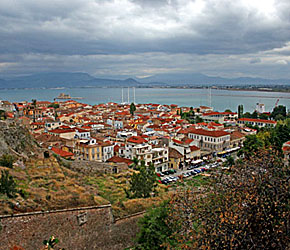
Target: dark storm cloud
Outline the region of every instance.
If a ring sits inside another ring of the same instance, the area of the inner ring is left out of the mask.
[[[285,47],[290,39],[290,21],[289,14],[290,4],[288,0],[275,1],[266,0],[262,3],[258,0],[240,0],[236,1],[224,0],[121,0],[112,1],[82,0],[38,0],[1,0],[0,5],[0,72],[13,74],[22,71],[31,72],[39,70],[58,70],[62,64],[63,69],[69,71],[84,71],[97,74],[104,71],[107,75],[111,70],[120,74],[139,73],[125,68],[132,67],[134,63],[141,65],[138,69],[140,74],[171,70],[205,71],[212,67],[217,60],[224,62],[224,67],[231,67],[229,56],[236,55],[237,67],[245,62],[253,65],[256,58],[265,56],[269,59],[260,61],[271,64],[270,56],[272,52],[272,63],[287,61],[287,58],[279,58],[279,54],[287,57],[289,50],[271,51],[276,49]],[[201,68],[199,60],[208,62],[208,66]],[[196,65],[191,68],[192,60],[196,60]],[[178,63],[174,66],[175,58],[179,57]],[[265,51],[268,55],[259,55]],[[163,67],[158,64],[163,63]]]

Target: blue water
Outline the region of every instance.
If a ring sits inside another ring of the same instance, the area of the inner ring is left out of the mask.
[[[90,105],[108,102],[122,102],[122,88],[67,88],[63,89],[27,89],[5,90],[0,90],[0,100],[7,100],[11,102],[30,101],[33,99],[51,101],[61,93],[69,94],[74,97],[82,97],[85,98],[79,101]],[[288,110],[290,107],[290,93],[271,92],[249,91],[237,91],[219,90],[211,89],[211,106],[218,111],[223,111],[228,108],[236,112],[239,104],[244,104],[244,111],[248,111],[252,112],[255,108],[257,102],[264,103],[267,111],[271,111],[276,102],[279,98],[279,104],[287,106]],[[183,89],[149,88],[135,88],[135,94],[136,103],[149,103],[172,104],[176,104],[180,106],[188,106],[197,107],[201,105],[210,105],[209,90],[207,89]],[[124,88],[124,101],[128,101],[128,89]],[[130,89],[130,102],[133,102],[133,89]]]

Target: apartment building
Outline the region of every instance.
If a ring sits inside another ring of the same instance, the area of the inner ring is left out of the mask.
[[[188,132],[188,137],[198,142],[198,147],[204,150],[207,150],[213,152],[218,152],[224,150],[229,147],[230,143],[230,135],[228,132],[222,131],[213,131],[202,129],[191,129],[189,133]]]

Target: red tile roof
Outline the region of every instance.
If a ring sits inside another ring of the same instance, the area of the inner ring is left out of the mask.
[[[268,120],[260,119],[246,118],[241,118],[237,120],[240,121],[251,122],[255,122],[266,123],[274,124],[278,123],[276,121]]]
[[[138,144],[147,143],[147,140],[146,140],[140,136],[133,136],[131,137],[126,141],[129,142]]]
[[[50,130],[49,133],[53,133],[57,134],[68,133],[75,132],[75,130],[73,129],[53,129],[55,130]]]
[[[200,148],[196,146],[192,145],[194,146],[190,146],[190,148],[191,152],[200,150]]]
[[[51,150],[58,155],[65,158],[74,156],[74,154],[70,152],[68,152],[58,148],[52,147]]]
[[[128,166],[132,164],[133,162],[132,160],[124,158],[118,156],[115,156],[111,157],[111,158],[107,160],[107,162],[120,163],[126,163]]]
[[[189,133],[201,135],[215,137],[219,137],[228,135],[230,134],[224,131],[212,131],[201,129],[191,129]]]

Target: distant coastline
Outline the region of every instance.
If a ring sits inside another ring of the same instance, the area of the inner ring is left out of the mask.
[[[38,89],[46,90],[44,89],[58,90],[82,88],[110,88],[133,88],[131,87],[140,88],[145,88],[164,89],[162,88],[169,89],[207,89],[209,88],[217,90],[239,91],[247,91],[251,92],[256,91],[263,92],[290,93],[290,86],[283,86],[283,87],[278,85],[272,86],[270,86],[272,85],[260,87],[262,86],[248,86],[248,85],[236,87],[230,86],[218,86],[206,85],[192,86],[188,85],[180,86],[174,85],[176,86],[166,85],[144,85],[140,86],[136,85],[138,86],[84,86],[62,87],[44,87],[34,88],[36,87],[30,88],[25,87],[21,88],[0,88],[0,90],[40,90]]]

